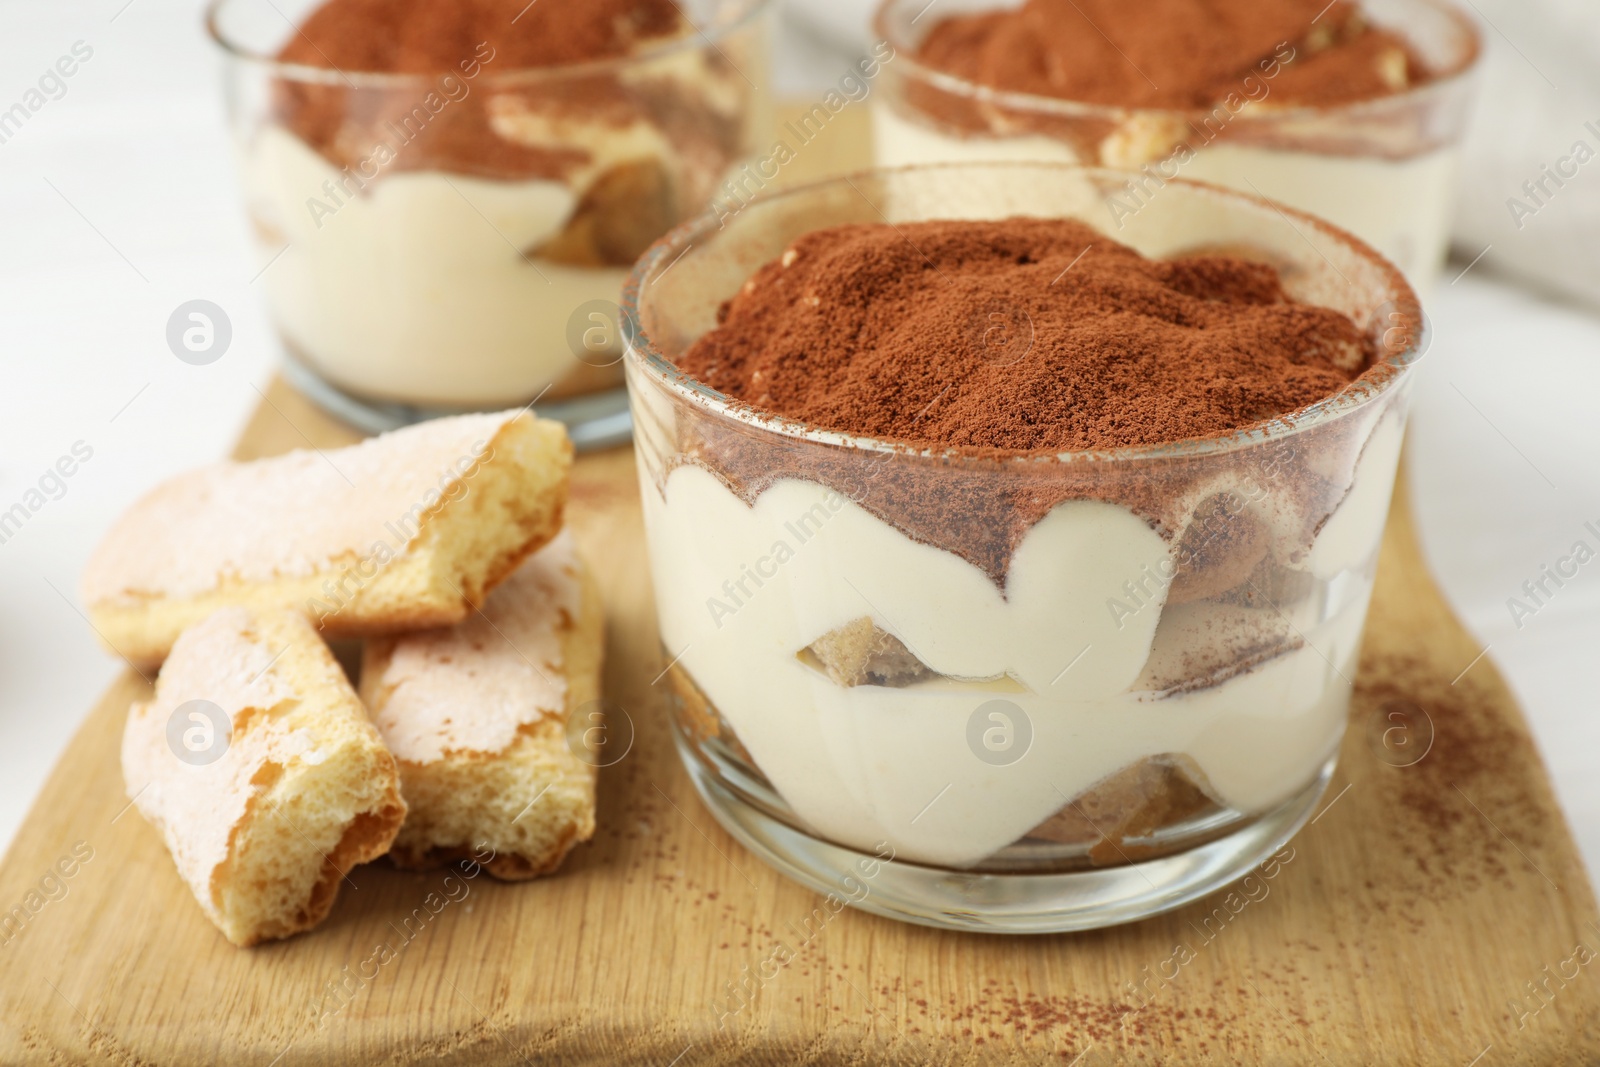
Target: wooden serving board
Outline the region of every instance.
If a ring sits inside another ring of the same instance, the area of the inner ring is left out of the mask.
[[[632,453],[624,448],[579,460],[569,519],[603,586],[609,618],[605,691],[637,731],[630,755],[601,773],[598,834],[554,878],[512,886],[446,872],[402,873],[381,862],[353,871],[328,922],[310,934],[246,951],[229,946],[199,913],[157,837],[125,800],[117,753],[126,707],[148,689],[131,671],[109,691],[79,730],[0,867],[0,910],[22,907],[25,925],[0,931],[0,1064],[581,1064],[671,1067],[705,1064],[1305,1064],[1574,1065],[1600,1062],[1600,915],[1521,714],[1490,661],[1451,615],[1426,572],[1400,488],[1385,540],[1342,764],[1324,806],[1280,862],[1238,890],[1139,924],[1090,934],[1013,938],[936,931],[843,910],[771,871],[727,836],[699,803],[671,745]],[[239,443],[240,457],[348,443],[354,436],[276,382]]]

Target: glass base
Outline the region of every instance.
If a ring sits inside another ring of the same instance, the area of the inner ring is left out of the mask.
[[[1136,921],[1184,906],[1243,877],[1278,851],[1310,818],[1331,779],[1337,759],[1331,756],[1312,783],[1284,804],[1229,833],[1181,852],[1121,866],[1048,873],[949,870],[904,861],[882,862],[883,857],[826,841],[803,832],[738,792],[709,765],[676,721],[673,730],[682,760],[700,796],[719,823],[743,845],[781,873],[822,894],[834,894],[861,911],[935,928],[1005,934],[1034,934],[1091,930]]]
[[[376,434],[439,417],[462,414],[460,410],[375,401],[358,397],[339,388],[293,357],[285,354],[282,362],[285,376],[296,388],[326,412],[364,432]],[[577,452],[595,451],[628,443],[632,438],[632,424],[625,387],[619,386],[614,389],[564,400],[535,404],[532,409],[538,416],[561,422],[566,426]]]

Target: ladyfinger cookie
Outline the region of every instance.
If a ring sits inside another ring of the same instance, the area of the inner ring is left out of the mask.
[[[597,589],[575,551],[570,533],[562,533],[491,594],[480,613],[455,627],[367,641],[361,677],[361,696],[399,766],[408,815],[390,855],[402,867],[430,867],[489,848],[496,858],[484,866],[496,877],[521,880],[554,871],[574,845],[593,834],[597,753],[584,745],[583,735],[596,708],[603,646],[602,613]]]
[[[458,623],[528,555],[549,541],[561,526],[573,449],[562,426],[521,412],[450,417],[402,429],[341,450],[303,450],[260,461],[218,463],[174,477],[141,499],[113,525],[86,567],[81,590],[93,625],[111,649],[137,665],[159,664],[183,630],[226,604],[299,610],[330,636],[359,636]]]
[[[296,612],[235,606],[221,609],[179,636],[157,680],[153,699],[131,708],[121,750],[127,793],[148,822],[160,832],[180,874],[206,914],[230,942],[243,946],[308,930],[326,917],[348,870],[386,853],[405,816],[397,769],[346,677],[309,622]]]

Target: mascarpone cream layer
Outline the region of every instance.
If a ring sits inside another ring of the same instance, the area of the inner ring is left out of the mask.
[[[1363,239],[1401,268],[1413,284],[1423,288],[1432,282],[1447,250],[1452,191],[1457,167],[1456,149],[1445,148],[1405,159],[1332,155],[1222,143],[1203,147],[1176,171],[1176,177],[1204,181],[1280,201],[1336,224]],[[1170,154],[1165,144],[1156,155],[1141,155],[1137,148],[1147,140],[1136,131],[1113,133],[1101,150],[1102,160],[1082,160],[1066,142],[1040,135],[1004,136],[954,136],[907,118],[892,106],[881,102],[873,107],[876,161],[884,167],[927,163],[1018,161],[1101,164],[1131,170]]]
[[[253,214],[278,232],[283,243],[263,248],[264,284],[276,321],[288,341],[335,383],[364,395],[433,406],[492,406],[523,402],[579,365],[567,339],[568,319],[587,300],[616,299],[627,270],[575,268],[523,256],[561,231],[577,205],[578,196],[566,182],[549,180],[497,181],[423,170],[386,174],[327,213],[308,209],[311,200],[334,204],[324,183],[341,181],[342,173],[297,137],[279,127],[268,127],[256,138],[244,166]],[[615,140],[618,152],[659,150],[657,141],[624,132]],[[614,152],[595,165],[617,162]]]
[[[823,836],[864,849],[886,840],[905,858],[954,866],[973,865],[1014,841],[1094,783],[1147,756],[1179,752],[1195,758],[1221,802],[1244,812],[1267,812],[1305,787],[1339,743],[1370,587],[1371,568],[1398,456],[1400,419],[1386,417],[1362,454],[1351,491],[1299,567],[1333,580],[1282,613],[1303,644],[1220,684],[1167,696],[1134,688],[1155,640],[1166,589],[1132,616],[1107,610],[1127,581],[1168,561],[1174,548],[1142,520],[1115,504],[1063,502],[1031,529],[1014,553],[1004,594],[977,568],[949,552],[912,541],[847,498],[808,480],[779,480],[749,506],[705,469],[687,464],[672,471],[661,489],[645,476],[644,510],[664,644],[732,727],[773,786],[798,815]],[[900,639],[924,664],[948,678],[903,688],[841,687],[796,655],[817,638],[864,615]],[[1021,757],[1001,766],[979,757],[969,741],[971,721],[984,704],[1008,700],[1026,719],[1033,738]]]

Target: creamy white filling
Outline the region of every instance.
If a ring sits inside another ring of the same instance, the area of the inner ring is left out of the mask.
[[[271,126],[258,135],[244,163],[253,216],[278,233],[262,247],[262,279],[278,326],[289,342],[335,383],[368,396],[432,405],[489,406],[522,402],[580,365],[567,340],[568,319],[586,301],[617,298],[626,270],[578,268],[524,258],[523,252],[558,234],[576,206],[577,196],[565,182],[551,180],[495,181],[429,171],[386,173],[355,196],[330,196],[324,183],[340,183],[342,173],[293,134]],[[314,202],[333,207],[332,213],[309,206]]]
[[[1201,148],[1177,170],[1177,177],[1210,182],[1279,201],[1334,223],[1362,238],[1402,269],[1415,286],[1424,287],[1433,281],[1447,248],[1452,191],[1458,162],[1456,150],[1450,146],[1404,159],[1336,155],[1230,144],[1225,141]],[[1147,142],[1148,138],[1110,136],[1098,160],[1084,160],[1064,141],[1036,134],[1016,136],[954,136],[907,117],[882,101],[873,107],[876,162],[884,166],[948,162],[1012,161],[1086,163],[1132,168],[1169,154],[1164,142],[1156,157],[1130,154],[1132,141]]]
[[[955,866],[971,865],[1015,841],[1083,790],[1142,757],[1181,752],[1196,759],[1220,801],[1243,812],[1266,812],[1303,789],[1339,743],[1370,585],[1370,565],[1387,493],[1353,491],[1342,507],[1359,510],[1324,561],[1361,568],[1346,595],[1313,597],[1285,610],[1305,644],[1220,685],[1165,697],[1131,689],[1150,653],[1165,594],[1160,589],[1146,609],[1120,619],[1106,606],[1146,565],[1167,559],[1172,549],[1147,523],[1120,507],[1094,502],[1063,502],[1032,529],[1016,549],[1003,596],[980,570],[951,553],[914,542],[843,496],[809,481],[781,480],[748,506],[705,469],[687,465],[672,471],[662,492],[647,478],[642,490],[664,644],[728,722],[785,802],[822,836],[866,849],[886,840],[905,858]],[[898,637],[925,665],[945,675],[1002,682],[930,682],[905,688],[841,687],[796,656],[820,635],[864,615]],[[985,728],[1005,726],[979,710],[996,698],[1008,701],[1024,715],[1033,737],[1023,756],[1005,764],[980,759],[968,738],[975,712]],[[1393,453],[1368,449],[1360,478],[1393,479]]]
[[[1343,572],[1358,567],[1369,555],[1380,538],[1386,520],[1404,436],[1402,419],[1396,413],[1384,417],[1369,437],[1357,462],[1350,489],[1346,497],[1324,524],[1307,558],[1305,568],[1320,580],[1331,580]]]

